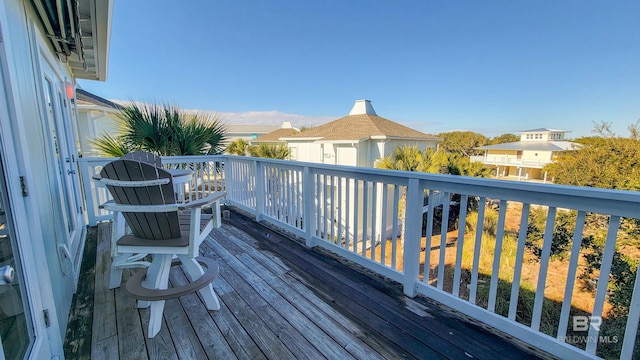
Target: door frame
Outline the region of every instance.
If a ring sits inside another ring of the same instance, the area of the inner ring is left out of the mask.
[[[50,132],[54,126],[59,139],[60,135],[64,135],[65,144],[58,143],[59,148],[64,148],[65,153],[72,159],[68,165],[63,165],[62,176],[56,176],[58,168],[54,161],[58,161],[54,157],[48,162],[50,166],[49,171],[50,176],[54,177],[59,187],[68,187],[62,191],[62,199],[65,203],[53,201],[54,204],[59,203],[61,213],[68,214],[65,206],[73,208],[73,228],[69,231],[66,227],[66,222],[62,222],[56,225],[66,243],[57,242],[57,255],[60,265],[64,267],[64,262],[69,261],[71,266],[71,275],[73,277],[74,291],[79,275],[82,255],[84,247],[86,232],[86,223],[82,203],[82,195],[80,191],[79,178],[77,171],[77,150],[75,144],[72,109],[71,101],[66,98],[64,86],[66,79],[55,65],[56,61],[49,52],[46,44],[36,41],[37,53],[34,60],[37,64],[37,96],[44,129]],[[50,78],[53,88],[52,101],[54,105],[54,119],[49,119],[49,115],[45,95],[45,77]],[[55,151],[55,146],[50,136],[45,136],[50,155]],[[70,175],[66,173],[69,169],[77,172]],[[67,105],[62,104],[59,100],[67,103]]]
[[[56,308],[52,302],[51,289],[51,284],[48,276],[42,277],[38,270],[38,265],[46,262],[44,255],[43,237],[38,226],[31,226],[27,220],[38,221],[38,215],[30,198],[22,196],[21,178],[30,178],[30,171],[26,165],[22,147],[28,143],[24,127],[18,118],[15,99],[13,95],[6,49],[11,47],[9,38],[3,28],[4,24],[9,24],[6,17],[5,2],[0,2],[0,65],[0,154],[3,166],[5,181],[17,246],[16,253],[22,264],[24,287],[26,291],[26,304],[30,313],[29,319],[33,337],[28,354],[28,358],[51,358],[51,346],[49,338],[61,334],[53,334],[47,330],[43,314],[44,309],[51,309]]]

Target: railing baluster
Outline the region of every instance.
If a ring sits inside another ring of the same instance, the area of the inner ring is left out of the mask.
[[[398,215],[400,198],[399,193],[400,189],[398,185],[393,185],[394,190],[393,195],[393,205],[392,228],[392,233],[391,237],[392,243],[392,256],[391,265],[392,269],[396,269],[397,261],[396,259],[397,255],[397,251],[399,231],[397,224],[398,222]],[[406,229],[401,229],[402,232],[406,231]]]
[[[429,284],[431,268],[430,262],[431,250],[431,240],[433,232],[433,225],[434,211],[436,203],[435,198],[437,196],[435,190],[431,189],[430,188],[428,198],[428,206],[427,217],[425,241],[425,249],[423,277],[423,281],[425,284]]]
[[[368,226],[368,222],[370,210],[369,207],[369,181],[364,180],[363,183],[363,207],[362,205],[363,213],[363,221],[362,234],[361,251],[360,255],[365,256],[366,254],[366,250],[368,231],[367,232]]]
[[[557,339],[563,342],[568,328],[569,318],[571,308],[573,291],[575,282],[582,241],[582,235],[584,227],[586,215],[585,211],[579,211],[577,215],[569,263],[564,295],[557,334]]]
[[[605,298],[608,291],[608,282],[610,275],[615,249],[617,233],[620,223],[620,216],[611,216],[609,220],[609,224],[607,232],[605,247],[601,262],[600,270],[592,315],[592,317],[598,317],[602,319]],[[587,353],[595,354],[598,342],[599,334],[599,326],[592,326],[589,327],[586,349]]]
[[[464,240],[466,224],[467,207],[468,197],[465,193],[465,195],[461,195],[459,214],[458,231],[458,236],[456,242],[456,259],[454,271],[453,286],[452,293],[454,296],[459,297],[459,292],[461,276],[462,254],[463,256]]]
[[[627,360],[632,358],[635,345],[638,327],[640,320],[640,264],[636,270],[636,276],[631,301],[629,306],[629,310],[627,318],[627,322],[624,334],[623,344],[620,359]]]
[[[444,191],[443,196],[445,200],[443,203],[443,209],[441,217],[441,230],[439,256],[437,288],[441,290],[443,289],[444,282],[445,268],[446,251],[448,228],[449,212],[450,200],[450,193]]]
[[[351,231],[350,224],[352,215],[350,209],[350,205],[353,201],[351,197],[352,179],[346,179],[346,205],[345,216],[346,220],[345,225],[345,248],[349,250],[350,244],[350,235]]]
[[[516,258],[514,268],[514,274],[511,291],[509,309],[508,318],[515,321],[516,318],[518,301],[520,288],[520,281],[521,277],[525,245],[527,236],[528,222],[530,210],[530,204],[524,203],[522,207],[520,226],[517,245]]]
[[[548,211],[543,242],[543,246],[540,261],[540,269],[538,275],[538,279],[532,315],[531,328],[536,331],[539,331],[541,320],[544,298],[546,279],[550,257],[551,248],[553,237],[553,231],[555,226],[556,208],[551,206]]]
[[[480,256],[482,239],[483,235],[484,219],[484,215],[486,204],[486,197],[479,197],[479,205],[477,222],[476,227],[476,234],[474,247],[472,271],[470,285],[469,301],[472,305],[476,303],[477,288],[478,282],[479,262]]]
[[[360,202],[359,195],[360,180],[354,178],[354,204],[353,211],[354,215],[353,236],[352,252],[356,253],[357,251],[358,236],[359,234],[358,228],[360,211],[361,207],[359,205]]]
[[[379,211],[377,199],[379,187],[380,184],[377,182],[372,182],[371,186],[372,190],[371,213],[371,230],[370,259],[375,260],[375,250],[377,243],[377,236],[378,232],[377,226],[378,222],[378,213]]]
[[[507,207],[507,203],[505,200],[501,200],[499,204],[499,214],[498,219],[495,245],[494,250],[494,257],[490,285],[488,305],[488,310],[495,313],[495,308],[499,277],[501,257],[502,253],[502,246],[504,234],[504,230]]]
[[[340,176],[337,180],[337,187],[338,197],[337,201],[338,207],[338,212],[337,216],[338,220],[338,232],[337,230],[338,238],[338,244],[342,247],[344,247],[343,238],[343,218],[344,220],[343,213],[343,184],[344,178]]]
[[[386,260],[387,230],[387,223],[388,201],[388,195],[389,185],[385,183],[381,184],[382,194],[381,218],[381,229],[380,244],[381,248],[380,263],[387,265],[386,264]]]

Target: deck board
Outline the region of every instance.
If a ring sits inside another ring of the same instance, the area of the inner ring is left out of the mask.
[[[536,357],[500,337],[442,311],[439,307],[405,298],[398,284],[354,270],[345,262],[315,249],[308,249],[281,233],[254,221],[245,215],[232,211],[230,219],[225,219],[221,228],[214,230],[200,248],[202,255],[215,259],[220,265],[220,275],[212,284],[221,304],[221,310],[208,311],[198,293],[166,301],[162,328],[154,339],[146,338],[149,309],[136,309],[134,300],[123,286],[114,290],[108,289],[110,232],[110,223],[98,225],[94,279],[83,287],[94,287],[92,297],[78,294],[77,299],[94,299],[89,317],[91,346],[65,346],[65,357],[81,359],[312,359],[354,359],[493,358],[532,358]],[[174,266],[169,275],[173,287],[188,281],[180,266]],[[68,332],[67,343],[79,342],[74,332]],[[74,317],[86,316],[87,311],[76,311]],[[125,270],[122,284],[130,274]]]

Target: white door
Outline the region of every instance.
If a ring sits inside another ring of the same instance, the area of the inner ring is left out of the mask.
[[[2,174],[0,178],[0,331],[1,347],[0,358],[9,359],[24,359],[35,338],[28,306],[27,295],[21,262],[18,255],[16,238],[12,220],[12,216],[7,189],[5,185],[4,170],[0,155],[0,170]]]
[[[65,275],[72,270],[72,266],[82,235],[83,225],[82,203],[80,197],[76,158],[71,111],[71,102],[67,99],[63,81],[53,71],[47,62],[41,56],[42,82],[42,92],[41,97],[47,123],[49,138],[49,149],[48,153],[52,158],[48,161],[54,168],[52,176],[57,184],[58,193],[52,194],[54,206],[59,203],[61,216],[59,218],[60,224],[59,228],[63,229],[66,243],[58,243],[58,255]]]

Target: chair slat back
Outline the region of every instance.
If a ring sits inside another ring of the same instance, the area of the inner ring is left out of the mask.
[[[102,178],[124,181],[124,186],[106,185],[117,204],[138,205],[162,205],[175,203],[175,196],[170,173],[144,161],[136,160],[124,160],[120,159],[105,165],[100,174]],[[155,239],[162,240],[178,238],[181,236],[177,211],[167,212],[142,212],[124,212],[123,215],[127,223],[136,237],[146,239]],[[126,186],[126,181],[138,181],[164,179],[170,179],[169,183],[162,185],[143,186],[143,187]]]
[[[143,151],[135,151],[126,154],[119,159],[123,159],[146,162],[153,165],[161,169],[162,165],[161,157],[149,152]]]

